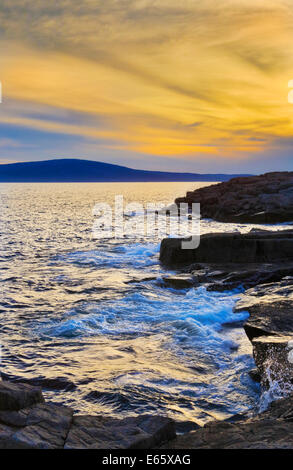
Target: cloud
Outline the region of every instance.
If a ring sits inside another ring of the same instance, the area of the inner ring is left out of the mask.
[[[22,146],[23,145],[19,142],[15,140],[7,138],[0,138],[0,148],[21,148]]]
[[[292,134],[292,122],[293,108],[287,102],[287,82],[291,79],[293,36],[293,1],[286,0],[232,0],[183,0],[179,3],[171,0],[86,0],[51,0],[2,0],[0,7],[1,32],[0,37],[0,68],[5,103],[0,106],[0,122],[56,135],[77,136],[91,144],[113,150],[113,155],[128,153],[134,155],[195,159],[200,156],[211,160],[215,157],[242,160],[265,152]]]

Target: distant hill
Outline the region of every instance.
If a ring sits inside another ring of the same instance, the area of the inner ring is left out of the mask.
[[[78,159],[57,159],[53,160],[7,164],[0,164],[0,182],[157,182],[161,182],[208,181],[226,181],[233,177],[241,175],[213,174],[181,173],[139,170],[111,164],[93,161]]]

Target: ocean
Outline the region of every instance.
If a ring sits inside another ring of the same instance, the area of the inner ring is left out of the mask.
[[[134,416],[146,413],[167,415],[184,424],[191,421],[200,424],[216,419],[223,419],[256,408],[259,401],[259,387],[250,379],[249,372],[254,366],[251,346],[238,321],[247,318],[247,313],[233,314],[233,308],[241,293],[241,289],[231,292],[209,292],[202,286],[190,289],[165,288],[161,277],[175,273],[161,266],[159,262],[160,240],[156,237],[135,236],[131,231],[122,239],[95,239],[92,234],[94,205],[100,202],[113,203],[115,195],[123,195],[125,202],[154,203],[163,202],[167,205],[189,191],[209,183],[188,183],[86,183],[0,184],[1,275],[0,338],[2,353],[1,369],[3,376],[15,380],[25,380],[41,385],[46,399],[71,406],[75,411],[85,414],[100,414],[116,417]],[[253,226],[219,223],[203,219],[200,233],[227,231],[249,231]],[[126,217],[139,217],[134,213]]]

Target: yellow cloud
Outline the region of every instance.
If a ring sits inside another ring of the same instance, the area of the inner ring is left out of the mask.
[[[287,101],[287,83],[292,77],[293,33],[292,0],[245,1],[183,0],[179,4],[171,0],[109,1],[83,2],[60,0],[44,10],[44,1],[16,0],[12,8],[7,0],[3,0],[0,10],[0,17],[3,21],[2,52],[0,61],[1,75],[5,98],[90,114],[99,118],[99,125],[79,124],[63,123],[16,115],[5,115],[5,105],[0,111],[0,122],[19,124],[34,128],[94,138],[112,139],[114,147],[155,155],[175,156],[200,154],[235,158],[269,148],[275,139],[292,135],[292,108]]]

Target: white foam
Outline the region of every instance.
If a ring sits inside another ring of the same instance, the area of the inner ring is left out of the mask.
[[[293,390],[293,385],[281,379],[278,380],[272,377],[271,368],[269,364],[266,369],[266,375],[268,382],[268,389],[263,391],[261,394],[259,406],[259,411],[262,412],[266,410],[272,402],[288,396],[292,394]]]
[[[209,292],[203,287],[178,292],[154,286],[152,290],[141,292],[135,291],[127,296],[116,299],[104,301],[95,305],[85,304],[82,313],[73,310],[66,315],[64,319],[56,324],[51,323],[43,328],[41,334],[47,336],[80,336],[89,335],[154,334],[164,332],[170,336],[175,343],[188,342],[190,346],[206,350],[234,348],[236,344],[221,335],[222,324],[236,322],[246,319],[248,315],[245,311],[238,314],[233,313],[233,309],[237,296],[233,294],[225,293]]]
[[[63,257],[63,260],[80,265],[91,266],[98,268],[103,268],[107,267],[111,268],[122,269],[126,266],[130,266],[136,269],[140,269],[144,266],[150,266],[158,264],[158,254],[160,250],[160,244],[144,244],[140,243],[126,244],[111,247],[111,244],[107,250],[98,250],[83,252],[78,252],[70,253]]]

